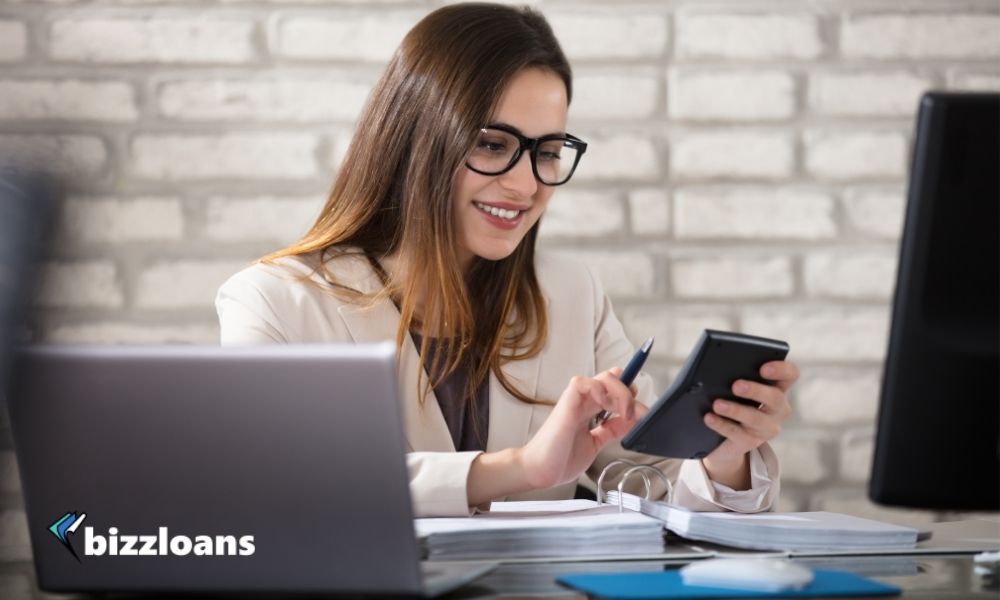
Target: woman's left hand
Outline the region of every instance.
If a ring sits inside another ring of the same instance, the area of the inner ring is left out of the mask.
[[[761,377],[774,383],[769,385],[747,380],[736,380],[732,386],[733,395],[759,403],[759,408],[718,398],[713,403],[713,411],[706,414],[704,419],[705,425],[725,437],[724,442],[702,460],[711,478],[736,489],[746,489],[749,485],[747,453],[779,435],[783,422],[792,414],[786,393],[800,376],[799,368],[793,363],[786,361],[773,361],[762,365],[760,372]]]

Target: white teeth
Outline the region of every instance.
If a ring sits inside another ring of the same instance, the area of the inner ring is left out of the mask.
[[[506,220],[511,220],[518,216],[522,211],[505,209],[490,206],[479,202],[474,202],[475,206],[481,210],[499,218]]]

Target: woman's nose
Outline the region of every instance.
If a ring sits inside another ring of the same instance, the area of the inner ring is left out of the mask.
[[[520,196],[525,197],[531,197],[537,190],[538,184],[533,171],[529,152],[525,151],[518,159],[517,163],[508,171],[501,176],[501,185],[505,188],[515,192]]]

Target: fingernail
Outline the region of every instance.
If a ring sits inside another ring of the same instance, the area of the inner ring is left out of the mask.
[[[736,384],[736,393],[745,393],[749,391],[749,384],[745,382],[741,381]]]
[[[765,376],[773,376],[775,373],[775,369],[772,365],[767,365],[762,368],[762,374]]]
[[[725,413],[729,411],[729,407],[728,403],[721,401],[717,401],[715,404],[715,410],[718,412]]]
[[[712,414],[708,413],[705,418],[706,422],[711,425],[717,424],[718,420],[718,418]]]

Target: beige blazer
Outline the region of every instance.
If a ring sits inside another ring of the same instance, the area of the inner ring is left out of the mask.
[[[316,257],[284,259],[277,265],[256,264],[236,274],[220,287],[216,301],[223,345],[281,343],[371,342],[395,339],[400,313],[389,299],[367,308],[341,299],[315,270]],[[587,267],[568,258],[540,253],[536,259],[536,271],[547,305],[550,331],[542,353],[531,359],[511,362],[503,367],[504,374],[528,396],[555,402],[574,375],[590,376],[616,366],[624,366],[634,351],[598,280]],[[404,418],[411,491],[416,516],[468,515],[466,479],[477,452],[456,452],[433,390],[421,404],[417,384],[421,368],[416,347],[409,340],[400,351],[400,404]],[[751,454],[753,489],[737,493],[710,481],[700,461],[658,458],[624,451],[618,443],[604,449],[586,474],[594,482],[606,464],[619,457],[657,466],[674,482],[674,502],[698,510],[734,510],[753,512],[772,509],[778,494],[778,465],[774,453],[766,445]],[[486,452],[522,446],[533,436],[550,413],[550,406],[525,404],[509,394],[491,374],[489,385],[490,416]],[[337,280],[363,292],[376,292],[382,285],[377,275],[363,256],[334,258],[327,267]],[[573,497],[574,483],[512,496],[506,499],[561,499]],[[649,405],[656,397],[650,378],[642,373],[636,380],[639,402]],[[638,494],[643,490],[640,478],[626,488]],[[654,496],[663,497],[665,488],[654,480]],[[617,478],[605,479],[616,486]]]

